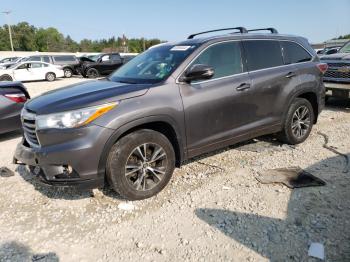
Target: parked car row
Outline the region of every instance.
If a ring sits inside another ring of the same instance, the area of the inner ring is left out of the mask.
[[[58,77],[61,77],[61,73],[54,72],[47,72],[43,78],[42,72],[46,70],[39,70],[36,68],[44,67],[48,67],[47,64],[51,65],[48,69],[53,69],[55,64],[57,70],[63,70],[63,76],[69,78],[73,75],[78,75],[80,74],[85,77],[91,78],[95,78],[100,76],[107,75],[111,73],[122,65],[135,57],[130,55],[123,57],[118,53],[110,53],[108,54],[101,54],[96,57],[96,60],[86,57],[77,57],[73,55],[37,55],[26,57],[12,57],[1,60],[0,67],[0,81],[28,81],[45,79],[51,81]],[[25,62],[25,68],[31,68],[30,72],[18,72],[17,70],[23,68]],[[46,77],[48,73],[50,74]],[[54,79],[52,77],[54,75]]]

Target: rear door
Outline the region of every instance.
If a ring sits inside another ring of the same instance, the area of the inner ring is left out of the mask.
[[[281,47],[279,41],[275,40],[244,40],[243,44],[246,57],[246,63],[249,74],[252,80],[252,89],[254,92],[254,103],[256,108],[256,112],[251,126],[252,129],[280,124],[285,107],[286,99],[294,88],[299,84],[296,70],[296,66],[292,64],[288,65],[284,64]]]
[[[213,44],[202,51],[199,56],[192,61],[187,68],[197,64],[205,64],[213,67],[215,72],[213,77],[209,80],[180,84],[180,90],[184,107],[186,127],[188,151],[190,157],[206,151],[212,150],[213,148],[222,146],[225,141],[229,141],[238,132],[237,128],[247,122],[251,121],[250,118],[254,117],[254,104],[252,104],[252,94],[249,89],[250,85],[250,79],[248,73],[244,72],[244,68],[242,62],[242,49],[240,41],[228,41]]]

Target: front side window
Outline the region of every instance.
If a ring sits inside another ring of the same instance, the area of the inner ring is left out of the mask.
[[[197,57],[190,65],[201,64],[207,65],[213,67],[214,71],[214,76],[210,79],[214,79],[241,73],[243,72],[241,51],[240,42],[234,41],[236,42],[228,42],[216,44],[208,48]]]
[[[303,62],[310,61],[312,57],[311,56],[306,50],[299,45],[293,42],[285,41],[280,41],[282,47],[285,63],[286,64],[299,63]]]
[[[21,69],[25,69],[30,68],[30,63],[25,63],[21,65],[16,68],[16,70]]]
[[[248,69],[251,71],[279,66],[284,64],[280,45],[278,41],[270,40],[249,40],[247,41],[243,41],[244,49],[245,49]]]
[[[195,45],[178,45],[162,44],[162,45],[148,49],[147,51],[137,56],[113,73],[109,78],[111,81],[133,83],[147,83],[151,84],[158,83],[164,80],[173,73],[178,66],[198,47]]]

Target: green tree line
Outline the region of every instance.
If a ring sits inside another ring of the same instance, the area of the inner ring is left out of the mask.
[[[31,51],[54,52],[104,52],[108,51],[135,52],[141,52],[153,45],[161,43],[160,39],[153,39],[135,38],[127,39],[124,37],[113,37],[106,39],[94,40],[84,39],[79,42],[73,40],[69,35],[65,36],[56,29],[52,27],[46,28],[38,28],[25,22],[21,22],[15,25],[11,25],[14,50],[19,51]],[[7,25],[3,25],[0,29],[0,51],[6,51],[11,50],[10,42]]]

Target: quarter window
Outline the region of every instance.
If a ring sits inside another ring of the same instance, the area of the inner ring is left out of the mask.
[[[278,41],[268,40],[251,40],[243,42],[246,53],[247,63],[248,68],[250,71],[268,68],[279,66],[283,65],[283,60],[280,45]]]
[[[312,57],[311,56],[306,50],[299,45],[295,43],[286,41],[281,41],[281,46],[282,46],[285,63],[286,64],[298,63],[303,62],[310,61]]]
[[[208,48],[193,61],[191,65],[199,64],[203,64],[211,66],[214,70],[214,75],[212,79],[228,76],[235,74],[241,73],[243,72],[242,63],[240,42],[227,42],[225,43],[216,44]]]

